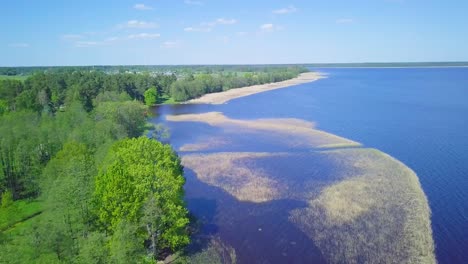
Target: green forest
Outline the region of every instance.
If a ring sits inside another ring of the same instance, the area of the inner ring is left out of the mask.
[[[158,103],[183,101],[205,94],[253,84],[278,81],[295,77],[306,69],[299,67],[284,67],[241,69],[208,68],[153,72],[106,71],[102,69],[61,68],[22,73],[16,70],[0,81],[0,263],[151,263],[183,250],[190,242],[190,217],[184,202],[184,177],[180,159],[169,145],[143,135],[154,128],[147,123],[150,106]],[[180,257],[178,261],[186,262],[187,258]]]

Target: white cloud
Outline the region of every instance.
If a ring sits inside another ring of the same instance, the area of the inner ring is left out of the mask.
[[[177,41],[167,41],[163,42],[160,46],[162,48],[168,49],[175,48],[179,47],[180,45],[181,44]]]
[[[288,7],[275,10],[272,11],[272,13],[277,14],[287,14],[296,12],[298,9],[296,7],[292,6],[288,6]]]
[[[229,25],[237,23],[237,20],[236,19],[232,19],[218,18],[215,22],[216,24]]]
[[[134,9],[143,11],[146,10],[152,10],[153,8],[153,7],[145,5],[146,4],[135,4],[133,7]]]
[[[149,33],[140,33],[138,34],[132,34],[127,37],[130,39],[150,39],[159,38],[160,36],[160,34],[154,33],[155,34]]]
[[[109,37],[103,40],[98,41],[94,40],[79,40],[79,39],[74,42],[73,42],[75,47],[83,48],[101,46],[106,45],[110,45],[121,39],[120,37],[112,36],[113,37]]]
[[[87,47],[91,47],[100,46],[104,44],[103,42],[97,41],[78,41],[76,42],[75,43],[75,47],[78,47],[82,48]]]
[[[27,43],[12,43],[8,45],[9,47],[18,48],[27,48],[31,46]]]
[[[186,27],[185,29],[184,27],[184,31],[189,32],[209,32],[213,29],[210,27]]]
[[[235,19],[231,19],[219,18],[215,20],[210,22],[202,22],[201,24],[202,26],[213,27],[217,25],[231,25],[237,23],[237,20]]]
[[[354,20],[350,18],[339,18],[341,19],[337,19],[335,22],[338,24],[349,24],[354,23]]]
[[[239,36],[245,36],[249,33],[242,31],[241,32],[237,32],[236,35]]]
[[[188,5],[196,5],[198,6],[203,5],[203,2],[199,1],[189,0],[185,0],[184,3]]]
[[[158,26],[156,23],[152,22],[148,22],[136,20],[130,20],[125,23],[118,26],[120,28],[135,28],[142,29],[157,28]]]
[[[276,29],[275,25],[274,25],[270,23],[266,23],[268,24],[264,24],[260,26],[260,30],[263,32],[272,32],[276,30]]]
[[[188,27],[184,28],[184,31],[189,32],[208,32],[212,31],[213,28],[218,25],[230,25],[234,24],[238,22],[236,19],[231,19],[219,18],[215,20],[210,22],[203,22],[198,26]]]
[[[270,33],[276,31],[282,30],[285,28],[282,26],[275,25],[271,23],[265,23],[267,24],[262,24],[260,27],[260,32],[266,33]]]

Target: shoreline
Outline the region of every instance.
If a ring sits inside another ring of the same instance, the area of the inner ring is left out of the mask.
[[[315,72],[307,72],[299,74],[300,75],[295,78],[283,81],[272,83],[235,88],[225,91],[216,93],[212,93],[206,94],[198,98],[192,99],[183,103],[185,104],[223,104],[231,100],[263,92],[284,88],[296,85],[301,84],[312,82],[326,77],[323,73]]]

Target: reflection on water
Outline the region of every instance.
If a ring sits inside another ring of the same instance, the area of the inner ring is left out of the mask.
[[[430,214],[426,198],[414,173],[401,163],[377,150],[362,148],[359,143],[315,129],[312,123],[296,119],[274,119],[242,120],[230,119],[219,113],[198,111],[202,109],[211,110],[209,106],[195,106],[197,114],[187,112],[188,105],[167,113],[168,107],[160,112],[166,113],[161,120],[167,119],[173,135],[171,141],[182,157],[188,179],[186,186],[189,209],[204,221],[204,232],[213,232],[234,248],[241,263],[312,263],[360,263],[364,262],[373,263],[434,263],[432,234],[429,220]],[[200,199],[211,201],[208,208],[199,203]]]

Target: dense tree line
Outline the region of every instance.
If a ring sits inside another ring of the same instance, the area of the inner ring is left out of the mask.
[[[173,71],[157,72],[145,72],[141,73],[123,72],[111,73],[99,70],[83,71],[70,70],[66,68],[61,70],[37,72],[28,77],[24,82],[17,80],[0,80],[0,114],[10,110],[17,111],[23,109],[32,109],[39,112],[43,111],[55,113],[68,102],[79,100],[87,112],[93,108],[93,101],[97,95],[107,92],[126,93],[133,99],[144,102],[148,105],[151,105],[162,102],[162,98],[171,98],[178,102],[198,97],[204,94],[223,91],[240,87],[281,81],[295,77],[306,69],[302,67],[293,66],[289,67],[277,67],[241,66],[200,66],[192,68],[177,68]]]
[[[261,84],[277,82],[297,77],[301,73],[307,70],[299,67],[291,67],[289,68],[273,68],[268,71],[246,72],[226,72],[211,74],[204,73],[195,75],[191,74],[172,83],[169,94],[177,101],[183,101],[198,97],[204,94],[225,91],[230,89]]]
[[[35,111],[56,112],[68,102],[79,100],[87,111],[91,111],[93,107],[93,100],[100,94],[107,92],[126,93],[132,98],[140,101],[144,101],[144,92],[151,87],[155,87],[160,93],[168,88],[177,78],[173,75],[161,74],[157,75],[124,73],[114,74],[107,74],[100,71],[78,72],[53,72],[47,73],[41,72],[33,74],[23,82],[16,80],[0,80],[0,108],[3,113],[5,108],[16,111],[24,109],[31,109]]]
[[[21,209],[18,204],[25,201],[39,201],[42,207],[40,215],[34,214],[30,220],[18,219],[25,222],[0,230],[0,263],[151,263],[169,250],[176,250],[188,244],[189,240],[187,232],[188,214],[183,201],[183,191],[184,179],[179,159],[169,146],[140,135],[147,129],[146,120],[147,107],[141,101],[147,87],[160,87],[174,81],[171,75],[152,76],[126,73],[111,75],[100,72],[67,72],[63,73],[36,73],[24,82],[5,80],[0,83],[1,108],[0,119],[0,193],[3,211],[13,215]]]

